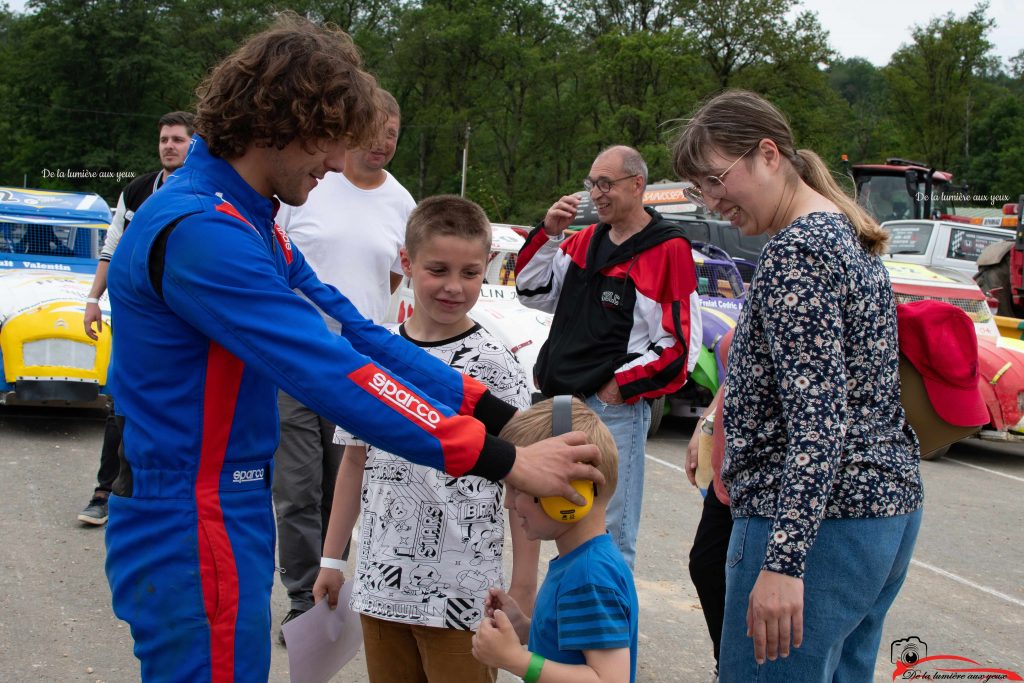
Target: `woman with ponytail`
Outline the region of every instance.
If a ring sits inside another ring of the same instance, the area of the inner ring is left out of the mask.
[[[881,259],[887,235],[837,184],[815,152],[796,149],[788,123],[780,111],[756,93],[729,90],[705,102],[681,130],[672,147],[676,174],[692,183],[690,199],[722,215],[746,235],[769,234],[735,332],[721,413],[727,442],[722,478],[729,492],[734,523],[727,556],[725,612],[720,657],[720,681],[872,681],[884,618],[905,578],[921,518],[923,492],[919,469],[919,444],[901,409],[895,300]]]

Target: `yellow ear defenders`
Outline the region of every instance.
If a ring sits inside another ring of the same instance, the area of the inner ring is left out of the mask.
[[[560,496],[545,497],[538,500],[547,515],[556,521],[570,523],[579,521],[589,513],[592,508],[596,492],[596,485],[591,480],[575,480],[570,483],[574,489],[586,499],[585,505],[579,506],[565,498]],[[566,395],[560,395],[553,398],[552,413],[552,436],[556,436],[572,431],[572,396]]]

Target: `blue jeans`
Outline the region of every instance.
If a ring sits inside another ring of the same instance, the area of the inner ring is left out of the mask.
[[[597,414],[613,436],[619,453],[617,486],[606,511],[606,523],[609,531],[632,571],[636,555],[636,543],[640,520],[643,494],[646,438],[651,418],[650,405],[643,399],[633,404],[606,404],[594,395],[585,398],[585,404]]]
[[[728,551],[726,573],[726,604],[721,648],[720,683],[754,682],[859,683],[872,680],[885,615],[904,582],[922,517],[921,509],[910,514],[884,518],[848,519],[824,519],[806,561],[804,581],[804,635],[802,647],[790,650],[790,655],[758,666],[754,658],[753,640],[746,635],[746,618],[749,595],[761,569],[771,529],[771,520],[760,516],[735,519]]]

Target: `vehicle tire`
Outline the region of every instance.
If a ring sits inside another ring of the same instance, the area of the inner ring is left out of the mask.
[[[929,461],[937,459],[947,454],[953,444],[950,444],[931,452],[927,454],[922,454],[921,459]]]
[[[998,314],[1003,316],[1018,317],[1024,316],[1024,308],[1013,306],[1010,272],[1010,256],[1009,251],[1000,261],[994,264],[979,266],[975,279],[981,288],[986,294],[995,289],[994,295],[998,302]]]
[[[647,438],[654,437],[660,427],[665,412],[666,400],[666,396],[661,396],[651,401],[651,419],[649,429],[647,434]]]

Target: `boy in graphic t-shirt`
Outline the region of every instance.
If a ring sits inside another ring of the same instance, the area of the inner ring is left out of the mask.
[[[370,447],[363,458],[344,458],[339,471],[320,573],[312,589],[317,602],[326,596],[333,607],[344,579],[340,557],[362,508],[352,608],[360,613],[370,682],[426,680],[432,683],[495,681],[497,672],[472,657],[472,631],[478,627],[490,586],[503,583],[504,497],[502,485],[474,476],[455,478]],[[411,278],[415,297],[414,314],[396,331],[465,374],[479,378],[499,398],[524,410],[531,403],[523,370],[513,355],[467,315],[479,296],[491,247],[490,223],[480,206],[458,197],[440,196],[426,199],[410,214],[401,261],[404,273]],[[521,528],[513,528],[513,574],[509,592],[530,609],[535,596],[539,542],[528,540]]]
[[[555,540],[559,554],[551,563],[537,598],[532,620],[517,603],[517,598],[494,586],[487,601],[486,615],[474,639],[473,653],[483,663],[510,671],[528,683],[571,683],[593,681],[623,683],[635,681],[639,608],[632,573],[605,527],[605,511],[616,486],[617,452],[614,439],[599,417],[578,399],[572,399],[572,430],[583,431],[602,453],[600,468],[607,483],[597,488],[592,510],[576,522],[569,523],[550,518],[537,498],[511,488],[509,494],[513,528],[520,524],[530,539]],[[516,416],[503,428],[502,437],[518,445],[534,443],[552,434],[552,400],[547,400]]]

